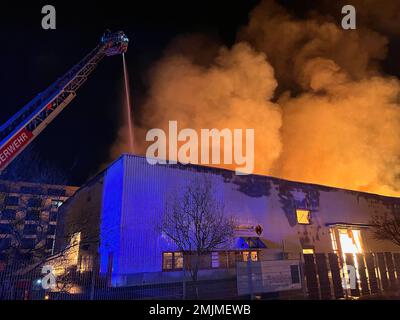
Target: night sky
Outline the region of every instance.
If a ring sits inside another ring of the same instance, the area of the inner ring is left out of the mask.
[[[223,43],[228,45],[234,41],[237,27],[247,22],[248,12],[256,5],[257,1],[234,1],[234,3],[214,1],[199,1],[197,4],[191,1],[148,1],[144,2],[132,1],[114,1],[105,2],[93,1],[53,1],[49,2],[27,1],[24,5],[18,2],[3,4],[0,14],[0,35],[2,43],[0,53],[0,94],[1,98],[0,119],[2,123],[63,74],[96,46],[102,33],[107,29],[124,31],[130,39],[130,47],[126,56],[130,75],[133,99],[136,106],[144,99],[147,87],[146,76],[151,65],[160,58],[164,49],[176,36],[187,33],[200,32],[217,38]],[[119,55],[103,60],[87,82],[78,92],[77,97],[15,162],[7,171],[18,171],[18,179],[33,180],[38,179],[33,172],[45,170],[50,167],[71,184],[79,185],[95,174],[101,165],[109,159],[109,151],[118,131],[123,111],[122,88],[123,83],[122,60]],[[41,27],[41,7],[46,4],[55,5],[57,12],[57,29],[44,31]],[[8,176],[15,177],[15,172],[9,172]],[[228,7],[230,14],[225,14]],[[27,162],[31,163],[27,169]]]
[[[7,2],[2,4],[0,15],[0,36],[1,40],[0,61],[0,94],[1,98],[0,119],[2,123],[63,74],[95,47],[105,29],[123,30],[131,40],[127,55],[134,105],[140,105],[145,98],[148,87],[147,74],[152,64],[162,56],[163,51],[172,40],[179,35],[191,33],[202,33],[218,39],[221,43],[229,46],[234,42],[238,28],[247,23],[248,15],[251,10],[259,1],[247,0],[225,1],[113,1],[104,2],[94,1],[45,1]],[[50,166],[68,180],[69,184],[80,185],[97,172],[102,164],[109,160],[109,150],[116,137],[121,120],[123,110],[122,95],[122,60],[119,55],[103,60],[87,82],[78,92],[78,96],[40,136],[33,144],[8,170],[19,171],[21,180],[36,180],[33,167],[37,166],[39,171]],[[46,4],[55,5],[57,12],[57,29],[45,31],[41,27],[41,7]],[[310,7],[310,1],[306,1],[303,7],[298,6],[300,1],[279,1],[301,17],[305,7]],[[387,61],[389,70],[391,61],[395,64],[397,50],[391,50]]]

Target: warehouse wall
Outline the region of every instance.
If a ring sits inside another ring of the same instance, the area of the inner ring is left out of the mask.
[[[161,271],[161,251],[174,250],[174,245],[162,237],[156,229],[166,198],[170,192],[181,189],[197,175],[207,175],[211,178],[220,199],[224,203],[226,214],[237,216],[239,224],[251,226],[261,225],[264,230],[261,236],[270,247],[290,252],[301,252],[302,247],[314,247],[316,252],[331,252],[332,248],[328,224],[340,223],[355,224],[368,224],[374,214],[392,211],[398,199],[384,197],[357,192],[293,182],[261,176],[238,176],[227,170],[190,166],[149,165],[144,157],[126,156],[122,159],[124,172],[122,218],[123,240],[121,244],[121,273]],[[364,230],[366,250],[393,250],[397,249],[388,243],[379,243],[372,239],[369,232]],[[298,225],[296,219],[296,208],[310,209],[312,218],[312,225]]]
[[[94,216],[101,217],[100,242],[101,269],[104,274],[112,268],[114,285],[123,285],[136,274],[138,279],[160,279],[166,276],[162,271],[162,252],[177,250],[171,241],[160,234],[158,226],[165,202],[170,193],[182,190],[194,177],[207,175],[211,180],[215,188],[217,198],[225,204],[225,214],[236,216],[240,226],[262,226],[263,231],[260,237],[269,249],[293,253],[301,253],[303,248],[313,248],[316,253],[333,252],[329,231],[330,225],[339,224],[368,224],[374,214],[380,214],[397,210],[400,204],[399,199],[315,185],[292,182],[259,175],[239,176],[227,170],[188,165],[149,165],[144,157],[124,155],[110,166],[90,187],[86,186],[71,200],[67,210],[71,216],[78,217],[86,210],[91,211]],[[387,242],[379,242],[374,239],[368,229],[363,228],[362,233],[365,251],[399,251],[396,247]],[[298,225],[296,217],[296,209],[310,209],[312,223],[308,225]],[[90,195],[92,203],[84,200]],[[170,277],[174,277],[174,273],[169,273]]]

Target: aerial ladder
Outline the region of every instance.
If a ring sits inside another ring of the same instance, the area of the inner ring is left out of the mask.
[[[65,74],[44,91],[38,95],[5,123],[0,128],[0,173],[54,120],[54,118],[77,96],[77,91],[87,80],[90,75],[105,56],[111,56],[119,54],[123,54],[127,51],[129,40],[123,31],[112,33],[108,30],[101,38],[100,44],[88,54]]]

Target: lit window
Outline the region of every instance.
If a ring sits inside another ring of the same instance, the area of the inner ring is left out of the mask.
[[[183,253],[181,252],[175,252],[174,255],[174,269],[182,269],[183,267]]]
[[[247,251],[243,251],[242,253],[243,257],[243,261],[246,262],[248,261],[249,253],[251,257],[251,261],[258,261],[258,252],[256,251],[250,251],[252,252]]]
[[[252,252],[251,253],[251,257],[252,261],[258,261],[258,252],[254,251]]]
[[[310,211],[308,210],[301,209],[297,209],[296,211],[296,215],[298,224],[310,224]]]
[[[183,253],[181,252],[164,252],[163,255],[163,270],[181,270],[183,267]]]
[[[173,253],[171,252],[166,252],[164,253],[163,254],[163,270],[172,270],[173,266]]]
[[[309,254],[314,254],[314,249],[308,248],[307,249],[303,249],[302,251],[304,255]]]
[[[218,268],[220,267],[219,254],[218,252],[212,252],[211,256],[211,260],[212,268]]]

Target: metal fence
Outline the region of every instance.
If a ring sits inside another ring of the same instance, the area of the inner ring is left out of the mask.
[[[400,253],[382,252],[376,253],[354,254],[347,254],[339,257],[336,253],[320,254],[312,254],[304,255],[304,262],[303,273],[306,284],[307,296],[311,299],[332,299],[355,298],[397,293],[396,292],[400,287]]]
[[[176,273],[177,277],[169,277],[167,281],[156,281],[118,287],[112,284],[107,276],[91,271],[82,272],[74,268],[55,273],[49,272],[48,266],[34,261],[20,262],[4,266],[0,270],[0,300],[117,300],[160,299],[164,300],[199,299],[340,299],[362,297],[391,292],[400,287],[400,253],[384,253],[348,254],[342,257],[333,253],[325,254],[308,254],[303,256],[286,254],[274,259],[258,258],[257,260],[237,261],[235,265],[225,269],[208,270],[207,276],[200,276],[197,281],[193,281],[185,270]]]
[[[174,272],[160,272],[159,280],[150,281],[151,275],[142,275],[139,279],[146,279],[146,281],[138,280],[137,284],[121,286],[112,284],[108,276],[94,271],[80,271],[73,267],[61,272],[48,264],[35,261],[25,261],[6,265],[0,268],[0,300],[41,300],[45,299],[54,300],[135,300],[144,299],[148,300],[155,299],[169,300],[196,299],[238,299],[236,275],[233,268],[221,268],[217,270],[222,277],[215,276],[209,279],[200,273],[199,280],[193,282],[189,272],[185,270]],[[211,275],[215,270],[208,270]]]

